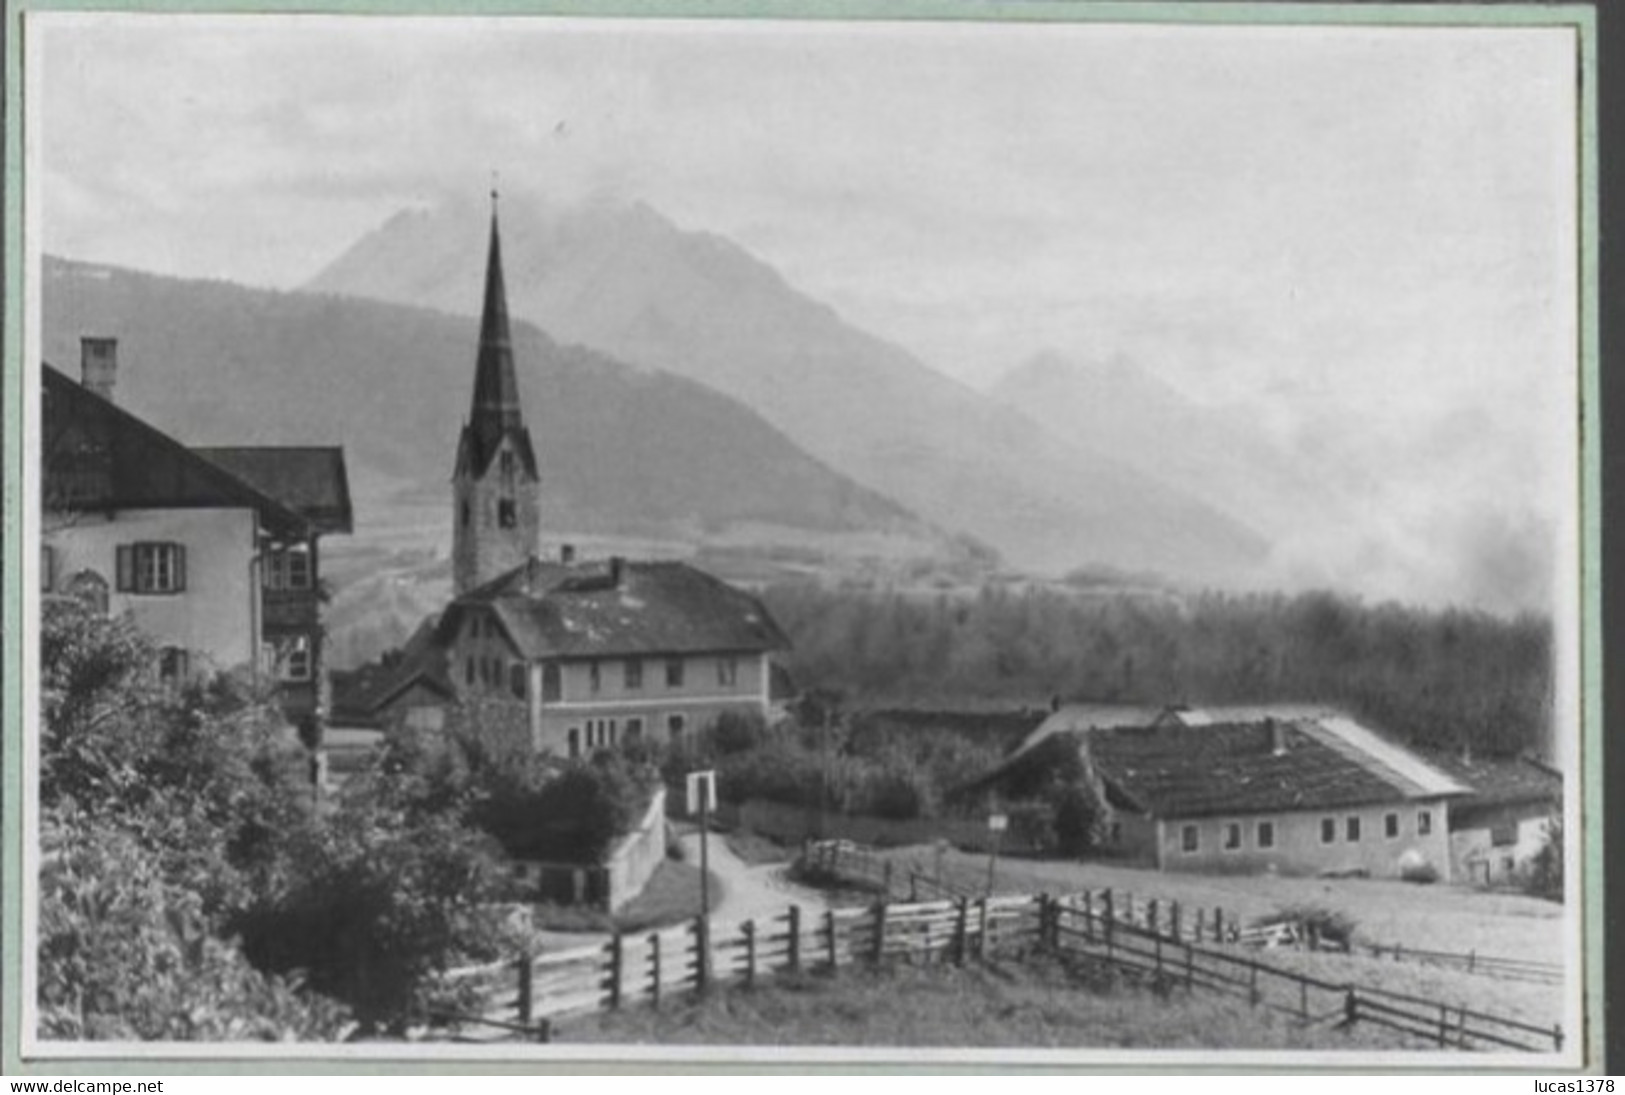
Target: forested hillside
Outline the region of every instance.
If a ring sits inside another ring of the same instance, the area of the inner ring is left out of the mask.
[[[1423,746],[1455,748],[1467,742],[1488,755],[1532,750],[1550,757],[1552,637],[1550,620],[1529,614],[1510,619],[1461,610],[1431,611],[1316,592],[1291,596],[1208,594],[1182,601],[1126,596],[1085,598],[1049,588],[1016,593],[991,586],[974,598],[920,597],[822,588],[810,585],[771,587],[765,599],[794,642],[794,668],[801,686],[841,689],[857,704],[910,703],[939,707],[1002,700],[1014,707],[1059,698],[1139,703],[1309,702],[1340,706],[1380,729]]]

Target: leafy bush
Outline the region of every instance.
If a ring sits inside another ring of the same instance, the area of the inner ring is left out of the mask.
[[[1527,893],[1561,902],[1564,897],[1564,830],[1561,816],[1555,814],[1547,819],[1541,846],[1531,859],[1524,877],[1524,888]]]

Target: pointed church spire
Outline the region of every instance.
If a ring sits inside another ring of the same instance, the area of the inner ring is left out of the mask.
[[[475,382],[469,421],[484,451],[506,430],[523,426],[515,372],[502,265],[496,191],[493,187],[489,246]]]

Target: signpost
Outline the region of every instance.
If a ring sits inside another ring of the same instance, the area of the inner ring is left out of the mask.
[[[996,861],[1002,834],[1008,827],[1008,816],[1002,813],[991,813],[988,817],[988,827],[992,835],[987,884],[987,894],[992,895],[994,885]]]
[[[701,851],[700,867],[701,873],[701,903],[700,918],[702,937],[699,941],[700,980],[702,984],[707,980],[710,956],[708,842],[709,817],[716,804],[716,773],[714,769],[688,772],[686,783],[686,808],[691,816],[697,813],[700,819]]]

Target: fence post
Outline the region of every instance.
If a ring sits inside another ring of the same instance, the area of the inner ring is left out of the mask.
[[[1171,918],[1171,935],[1176,942],[1182,942],[1181,917],[1181,908],[1178,901],[1173,901],[1170,908]]]
[[[709,942],[707,930],[706,918],[702,916],[695,919],[693,925],[696,961],[695,978],[696,992],[702,996],[707,990],[709,978]]]
[[[1352,986],[1346,989],[1344,1008],[1344,1025],[1351,1027],[1357,1023],[1358,1017],[1358,998]]]
[[[1184,946],[1185,960],[1185,985],[1187,993],[1191,993],[1193,986],[1193,968],[1194,948],[1188,944],[1181,944]]]
[[[1437,1038],[1440,1047],[1443,1048],[1447,1043],[1448,1019],[1448,1010],[1446,1005],[1440,1003],[1439,1008],[1439,1026]]]
[[[873,963],[878,965],[882,959],[885,941],[887,904],[883,896],[876,904],[874,910],[874,938],[871,958]]]
[[[1151,898],[1147,906],[1147,919],[1146,926],[1153,934],[1160,934],[1160,910],[1158,898]]]
[[[1103,898],[1103,912],[1105,941],[1109,952],[1113,943],[1115,914],[1113,891],[1109,888],[1104,891]]]
[[[623,938],[618,930],[613,932],[609,943],[610,961],[610,991],[609,1006],[610,1010],[618,1010],[622,1001]]]
[[[661,993],[661,940],[658,932],[654,932],[649,936],[650,946],[651,978],[651,1002],[653,1007],[658,1009],[660,1005]]]
[[[979,911],[979,928],[976,952],[979,959],[985,960],[987,956],[989,927],[989,917],[987,899],[985,896],[978,899]]]
[[[521,1025],[529,1025],[533,1020],[533,977],[532,956],[528,950],[523,952],[519,960],[518,977],[519,999],[518,997],[519,1019]]]
[[[789,922],[788,927],[789,934],[788,945],[788,963],[790,971],[798,971],[800,967],[801,919],[801,910],[799,905],[790,905],[788,913]]]
[[[1258,978],[1258,965],[1256,960],[1249,960],[1249,999],[1250,1005],[1256,1007],[1260,1000],[1257,984]]]
[[[1564,1035],[1562,1028],[1560,1024],[1554,1024],[1552,1032],[1552,1036],[1554,1041],[1554,1051],[1561,1051],[1563,1047]]]
[[[1205,909],[1201,907],[1197,907],[1195,920],[1194,931],[1195,942],[1199,945],[1203,940],[1203,931],[1205,916]]]
[[[837,937],[837,930],[835,912],[832,908],[826,912],[825,919],[827,938],[827,955],[830,969],[834,971],[838,966]]]
[[[957,899],[958,905],[955,933],[954,956],[955,964],[962,967],[965,961],[968,943],[968,911],[969,905],[967,896],[962,895]]]
[[[1055,899],[1051,898],[1047,893],[1042,893],[1038,895],[1037,942],[1037,948],[1042,949],[1051,945],[1054,932],[1053,925],[1056,919]]]
[[[1092,892],[1086,889],[1083,894],[1084,900],[1084,920],[1085,938],[1087,943],[1094,943],[1094,913]]]
[[[1300,1013],[1302,1021],[1307,1024],[1309,1020],[1308,999],[1308,985],[1307,981],[1299,981],[1300,993]]]
[[[1217,944],[1222,944],[1224,940],[1222,928],[1223,922],[1223,916],[1221,907],[1215,906],[1213,910],[1213,942]]]
[[[892,891],[893,879],[893,870],[894,864],[890,859],[884,861],[883,868],[883,892],[886,898],[890,897]]]
[[[1154,946],[1155,975],[1158,982],[1162,980],[1163,969],[1162,946],[1162,938],[1161,934],[1153,931],[1152,935]]]
[[[741,927],[746,946],[746,972],[745,981],[746,987],[752,987],[755,979],[756,961],[755,920],[746,920]]]

